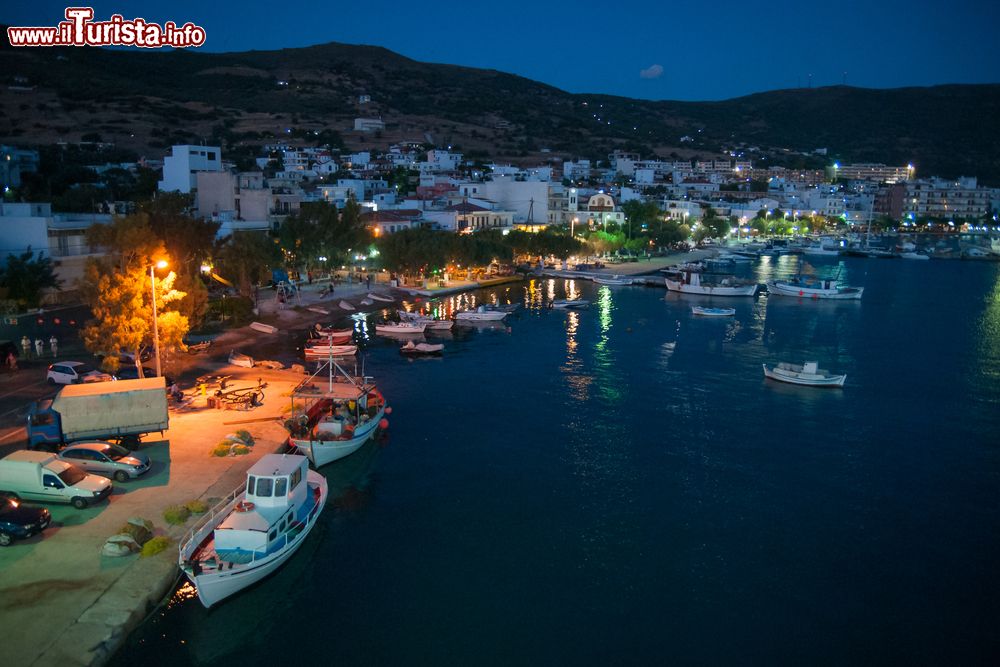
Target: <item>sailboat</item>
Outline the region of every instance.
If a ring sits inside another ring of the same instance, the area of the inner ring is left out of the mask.
[[[380,429],[388,428],[388,422],[384,417],[387,410],[384,398],[371,377],[347,373],[337,362],[331,352],[326,362],[311,376],[292,391],[292,409],[299,414],[287,420],[285,426],[289,433],[289,444],[308,458],[316,468],[353,454]],[[327,371],[326,387],[314,381],[325,367]]]

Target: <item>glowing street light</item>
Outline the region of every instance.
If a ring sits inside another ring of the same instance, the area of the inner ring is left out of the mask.
[[[161,376],[161,365],[157,321],[155,287],[155,269],[162,269],[167,267],[168,263],[164,260],[160,260],[150,266],[151,287],[152,299],[152,312],[154,335],[155,367],[156,378]]]

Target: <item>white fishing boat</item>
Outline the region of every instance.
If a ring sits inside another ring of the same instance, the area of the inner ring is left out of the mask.
[[[400,347],[400,353],[408,355],[432,355],[441,354],[444,348],[443,344],[414,343],[412,340]]]
[[[426,324],[419,322],[412,322],[402,321],[397,323],[391,322],[376,324],[376,333],[405,334],[422,334],[425,330]]]
[[[306,456],[269,454],[264,456],[248,470],[246,482],[199,520],[180,542],[178,559],[181,570],[196,587],[200,601],[207,608],[259,581],[279,568],[301,545],[315,524],[325,505],[328,494],[327,482],[319,473],[309,470]]]
[[[692,314],[699,316],[720,317],[734,316],[736,312],[734,308],[720,308],[695,306],[691,308]]]
[[[613,275],[608,277],[595,277],[591,280],[597,284],[611,286],[632,285],[633,283],[632,278],[618,275]]]
[[[681,269],[668,272],[664,279],[667,290],[687,294],[718,296],[744,296],[753,297],[759,289],[759,284],[748,281],[742,280],[733,275],[713,274],[708,274],[688,269]]]
[[[914,251],[908,251],[899,253],[899,257],[903,259],[914,260],[929,260],[930,256],[926,253]]]
[[[583,299],[562,299],[560,300],[555,300],[551,302],[551,307],[558,309],[581,309],[589,307],[590,301]]]
[[[355,452],[381,428],[387,428],[385,400],[370,377],[349,376],[331,355],[321,369],[292,391],[292,410],[297,415],[286,420],[285,427],[289,434],[289,444],[319,467],[345,457]],[[329,369],[326,386],[314,384],[314,379],[323,368]]]
[[[390,297],[369,292],[366,297],[375,301],[386,302],[393,302],[394,299]]]
[[[842,387],[846,379],[846,374],[834,374],[818,368],[818,362],[806,362],[801,365],[782,362],[773,367],[762,364],[765,377],[775,380],[799,385],[823,387]]]
[[[477,309],[469,311],[462,311],[455,314],[454,316],[457,321],[483,322],[492,321],[498,321],[503,319],[508,313],[501,310],[490,310],[483,306],[479,306]]]
[[[278,331],[277,327],[263,323],[255,322],[250,323],[249,328],[262,333],[274,334]]]
[[[232,349],[228,357],[228,364],[248,368],[254,368],[254,359],[248,355],[239,352]]]
[[[356,355],[358,349],[357,345],[319,344],[307,345],[304,349],[305,356],[311,358],[321,358],[331,356],[339,357]]]
[[[345,300],[341,300],[338,305],[342,309],[351,311],[356,310],[354,306]]]
[[[439,331],[450,330],[454,325],[453,320],[441,319],[436,319],[416,313],[413,313],[402,310],[397,310],[401,322],[421,323],[425,325],[425,331]]]
[[[861,299],[864,288],[843,286],[839,286],[837,279],[813,279],[801,276],[786,280],[773,280],[766,282],[769,295],[791,296],[803,298],[818,299],[831,299],[852,300]]]

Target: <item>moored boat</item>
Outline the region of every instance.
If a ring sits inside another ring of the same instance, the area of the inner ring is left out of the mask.
[[[846,374],[833,374],[828,371],[818,368],[818,362],[806,362],[801,365],[782,362],[770,368],[766,364],[762,364],[765,377],[774,380],[806,386],[829,387],[842,387],[846,379]]]
[[[458,321],[470,321],[474,322],[497,321],[502,320],[508,313],[502,310],[490,310],[483,306],[480,306],[474,310],[462,311],[454,314],[454,318]]]
[[[341,308],[345,310],[352,311],[356,308],[350,303],[345,300],[341,300],[338,305]]]
[[[664,279],[667,290],[688,294],[719,296],[746,296],[753,297],[759,289],[759,284],[742,280],[733,275],[713,274],[707,274],[687,269],[680,269],[667,273]]]
[[[420,322],[409,322],[404,321],[400,322],[389,322],[376,324],[376,333],[409,334],[420,334],[424,332],[427,324]]]
[[[345,457],[355,452],[380,428],[386,428],[388,424],[384,417],[386,410],[385,400],[371,377],[357,377],[347,374],[331,356],[328,362],[329,376],[326,388],[313,384],[314,375],[295,388],[292,393],[293,410],[300,410],[298,415],[286,420],[285,426],[289,433],[289,444],[319,467]]]
[[[301,545],[315,524],[325,505],[328,494],[327,482],[320,474],[309,470],[306,456],[269,454],[264,456],[248,470],[246,482],[199,520],[180,542],[178,559],[182,571],[195,586],[201,603],[207,608],[266,577],[280,567]]]
[[[559,300],[555,300],[551,302],[551,307],[558,309],[581,309],[589,307],[590,301],[583,299],[561,299]]]
[[[400,353],[408,355],[437,355],[441,354],[444,348],[443,344],[414,343],[412,340],[400,347]]]
[[[618,275],[613,275],[608,277],[595,277],[591,280],[597,284],[611,286],[630,285],[634,284],[632,278]]]
[[[369,292],[366,297],[375,301],[386,302],[393,302],[394,300],[393,298],[378,294]]]
[[[836,279],[810,279],[803,276],[798,276],[788,280],[773,280],[766,282],[769,295],[789,296],[814,299],[835,299],[852,300],[861,299],[865,288],[857,287],[841,286]]]
[[[356,355],[358,348],[356,345],[319,344],[307,345],[304,349],[304,353],[306,357],[324,357],[333,356],[337,357]]]
[[[716,308],[710,307],[694,306],[691,310],[693,315],[713,317],[721,317],[734,316],[736,312],[734,308]]]
[[[274,334],[278,331],[277,327],[263,323],[255,322],[250,323],[249,328],[262,333]]]
[[[413,313],[402,310],[397,311],[401,321],[405,322],[422,323],[425,325],[425,331],[435,331],[450,330],[454,324],[453,320],[441,319],[435,319],[431,317],[424,316],[418,313]]]

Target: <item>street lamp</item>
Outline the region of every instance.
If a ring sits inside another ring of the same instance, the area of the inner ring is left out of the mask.
[[[168,263],[164,260],[160,260],[150,266],[151,287],[152,297],[152,313],[154,340],[155,362],[155,370],[157,378],[161,376],[161,367],[156,309],[155,282],[155,269],[162,269],[167,267]]]

